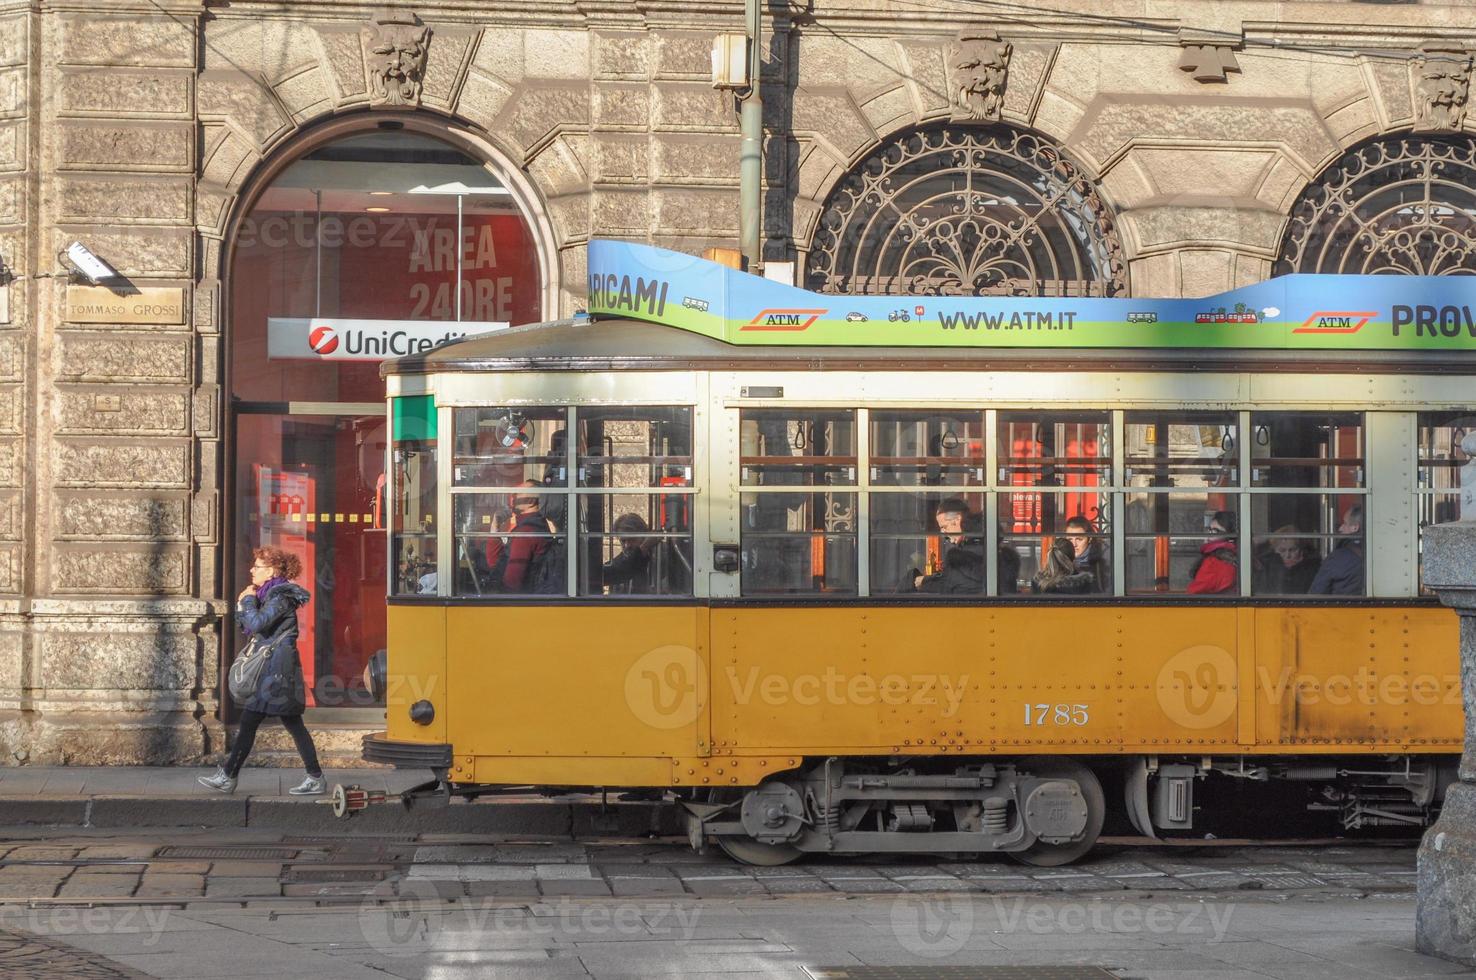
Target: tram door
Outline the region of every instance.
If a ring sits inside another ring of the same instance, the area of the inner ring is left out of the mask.
[[[299,643],[310,708],[370,707],[374,703],[361,677],[369,657],[386,645],[384,490],[385,420],[382,412],[348,414],[241,413],[236,416],[235,441],[237,465],[235,544],[229,567],[228,595],[232,600],[249,581],[250,556],[256,547],[275,547],[297,556],[304,565],[300,583],[312,597],[299,614]],[[237,650],[245,641],[238,628],[234,640]]]

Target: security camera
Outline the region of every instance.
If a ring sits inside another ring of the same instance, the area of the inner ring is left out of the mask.
[[[101,285],[122,279],[118,272],[79,242],[73,242],[65,251],[66,258],[78,274],[94,285]]]

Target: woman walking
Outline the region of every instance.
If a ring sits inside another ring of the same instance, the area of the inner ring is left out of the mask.
[[[279,717],[292,736],[305,767],[307,779],[288,791],[294,795],[321,795],[327,791],[312,739],[302,720],[305,703],[305,683],[296,642],[299,634],[297,610],[309,601],[309,592],[292,581],[302,573],[301,559],[278,548],[255,548],[250,583],[238,596],[236,616],[244,631],[258,638],[268,649],[268,660],[253,695],[240,703],[243,710],[235,742],[224,766],[211,776],[198,778],[201,784],[227,794],[235,790],[238,774],[252,748],[258,728],[267,717]]]

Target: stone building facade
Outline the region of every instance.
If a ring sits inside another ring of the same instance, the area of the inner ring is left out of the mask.
[[[190,0],[0,0],[0,755],[3,764],[198,762],[227,742],[220,666],[231,645],[230,607],[248,560],[228,531],[246,474],[232,457],[233,375],[250,367],[231,352],[234,303],[247,284],[232,282],[232,252],[251,206],[289,164],[332,142],[389,128],[429,136],[488,166],[521,209],[540,271],[535,313],[549,319],[581,307],[588,238],[623,237],[690,251],[737,244],[738,119],[732,95],[710,85],[713,35],[741,31],[742,3],[552,2],[391,4]],[[1369,254],[1388,258],[1376,271],[1447,272],[1469,267],[1475,238],[1461,190],[1476,186],[1467,104],[1476,11],[1471,5],[1166,0],[1152,4],[1064,0],[1030,18],[973,2],[818,1],[766,7],[764,254],[770,262],[794,262],[796,279],[820,289],[1097,292],[1158,297],[1215,293],[1287,271],[1365,271]],[[931,227],[885,179],[895,170],[1000,170],[1034,175],[1014,229],[1056,222],[1059,241],[1011,264],[987,262],[992,232],[961,222]],[[1367,171],[1411,174],[1425,168],[1450,184],[1444,198],[1405,205],[1444,247],[1381,241],[1368,221],[1331,237],[1318,231],[1336,201],[1368,197]],[[68,266],[57,254],[78,240],[138,289],[177,290],[184,303],[177,323],[114,323],[72,318]],[[350,757],[381,714],[357,707],[314,721],[331,761]],[[877,239],[882,226],[939,244],[921,265]]]

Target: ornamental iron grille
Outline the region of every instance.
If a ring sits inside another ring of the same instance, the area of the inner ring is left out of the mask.
[[[808,263],[807,288],[824,293],[891,295],[1113,296],[1126,292],[1126,277],[1112,217],[1093,184],[1056,147],[1039,136],[998,125],[989,127],[941,126],[915,130],[890,140],[843,179],[830,196],[819,220]]]
[[[1345,154],[1300,195],[1295,206],[1272,274],[1307,273],[1345,274],[1476,275],[1476,142],[1469,137],[1411,135],[1370,142]]]

